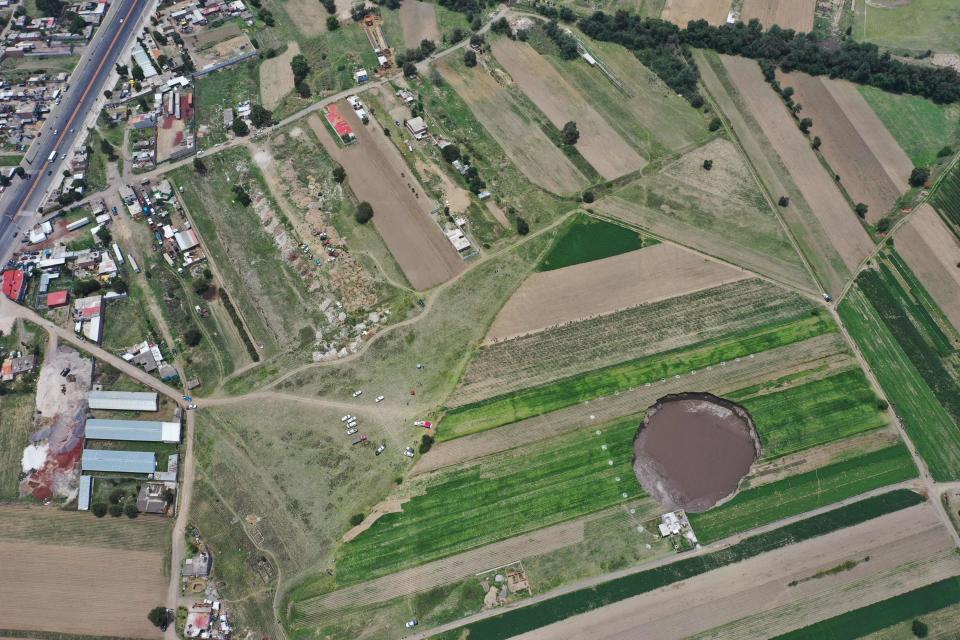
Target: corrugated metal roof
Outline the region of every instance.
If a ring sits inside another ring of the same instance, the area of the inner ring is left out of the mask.
[[[100,450],[84,449],[82,456],[81,467],[82,471],[119,472],[126,473],[153,473],[156,468],[155,456],[154,452],[130,451]]]
[[[158,411],[158,394],[154,392],[139,392],[105,391],[92,391],[87,395],[90,409],[145,411]]]
[[[85,511],[89,510],[91,496],[92,492],[93,480],[92,476],[83,475],[80,479],[80,485],[78,499],[78,511]]]
[[[102,419],[92,418],[86,421],[85,437],[89,439],[104,440],[115,440],[157,442],[179,442],[180,424],[173,422]]]

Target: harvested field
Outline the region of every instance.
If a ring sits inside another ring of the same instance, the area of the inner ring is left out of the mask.
[[[758,19],[766,30],[775,25],[779,26],[784,29],[792,29],[799,32],[809,33],[813,30],[815,10],[818,0],[745,0],[742,11],[741,18],[743,22],[748,22],[753,19]]]
[[[261,100],[264,107],[271,110],[276,108],[282,100],[294,87],[294,78],[290,63],[294,56],[300,53],[299,45],[292,41],[287,44],[287,50],[282,54],[273,58],[265,59],[260,66],[260,90]]]
[[[914,166],[867,103],[852,84],[823,77],[816,77],[796,72],[789,74],[777,73],[781,86],[795,88],[794,100],[803,105],[803,114],[813,119],[812,134],[820,137],[822,141],[821,152],[835,173],[841,176],[842,184],[852,199],[868,205],[867,220],[873,224],[888,214],[908,185],[907,180]],[[882,158],[875,154],[874,149],[884,154]]]
[[[555,270],[536,273],[524,282],[498,314],[487,334],[486,343],[513,338],[570,322],[606,314],[631,307],[748,278],[748,273],[669,243],[662,243],[655,246],[600,260]]]
[[[97,519],[81,513],[32,505],[6,504],[0,506],[0,539],[7,541],[33,542],[58,546],[90,546],[141,551],[154,551],[169,543],[171,522],[165,518],[138,518],[133,520],[109,518]]]
[[[435,5],[421,0],[409,0],[401,5],[399,12],[400,22],[402,26],[405,48],[415,48],[419,46],[421,41],[425,39],[440,43],[441,37],[437,23]],[[394,42],[391,46],[399,50],[399,46]]]
[[[721,59],[731,79],[767,138],[843,260],[848,269],[854,270],[872,250],[873,244],[830,176],[818,161],[807,140],[797,127],[780,98],[765,81],[758,64],[752,59],[723,55]]]
[[[437,205],[428,199],[421,186],[410,172],[396,147],[382,134],[380,125],[372,117],[370,125],[363,125],[352,108],[347,105],[342,111],[356,136],[357,143],[346,149],[338,145],[317,115],[310,116],[310,124],[331,156],[346,169],[349,185],[359,200],[370,202],[374,211],[373,222],[413,287],[419,290],[425,290],[448,280],[465,268],[464,262],[430,216],[430,212]]]
[[[803,289],[813,289],[810,277],[789,240],[781,223],[734,144],[725,139],[717,139],[687,153],[658,173],[641,178],[600,201],[596,207],[607,215],[641,227],[661,236]],[[702,164],[709,159],[714,163],[711,171],[705,171]]]
[[[643,168],[647,163],[633,148],[629,146],[601,115],[591,106],[584,95],[564,78],[550,63],[528,44],[503,38],[496,40],[493,45],[493,52],[498,62],[504,67],[521,89],[559,130],[568,121],[575,121],[581,136],[575,147],[598,173],[610,180]]]
[[[725,24],[728,13],[731,7],[731,0],[667,0],[666,4],[663,9],[660,18],[685,28],[689,21],[703,19],[712,25],[720,25]]]
[[[147,620],[147,612],[165,600],[168,580],[162,575],[163,551],[135,551],[76,546],[60,546],[23,542],[0,541],[0,564],[3,568],[3,578],[0,582],[0,619],[4,628],[11,629],[95,636],[114,636],[144,638],[159,638],[163,635]],[[83,518],[84,514],[71,514]]]
[[[922,504],[745,560],[697,576],[518,636],[524,640],[543,640],[586,636],[598,640],[633,638],[638,627],[653,637],[679,638],[738,621],[704,636],[735,640],[770,636],[828,617],[943,579],[960,571],[960,560],[951,552],[951,540],[929,504]],[[800,581],[849,561],[858,563],[850,569],[812,580]]]
[[[444,78],[464,100],[477,119],[503,149],[510,159],[531,182],[553,193],[566,194],[578,191],[588,184],[587,179],[553,143],[542,130],[522,115],[523,111],[510,92],[501,87],[490,74],[480,69],[470,69],[441,60],[436,66]]]
[[[228,24],[223,26],[210,29],[204,29],[197,33],[190,34],[186,34],[183,39],[187,45],[195,49],[205,49],[216,43],[224,41],[241,35],[242,32],[236,24]]]
[[[327,19],[329,15],[321,3],[313,0],[283,0],[282,5],[296,29],[306,38],[317,36],[327,32]]]
[[[956,329],[960,331],[960,251],[960,243],[931,206],[926,203],[912,215],[906,226],[900,229],[896,237],[897,251],[903,256],[911,270],[918,277],[937,304]]]
[[[693,343],[793,316],[812,307],[807,300],[763,280],[754,278],[665,299],[588,320],[575,322],[527,336],[483,346],[471,361],[449,406],[464,404],[494,395],[541,384],[587,370],[610,365],[623,360],[679,348]],[[578,358],[568,357],[576,351]]]

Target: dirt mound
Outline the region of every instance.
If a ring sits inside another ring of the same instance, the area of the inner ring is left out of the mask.
[[[703,392],[663,396],[648,410],[634,443],[635,454],[634,469],[640,483],[648,494],[669,509],[683,509],[690,512],[702,512],[732,497],[760,453],[760,444],[750,416],[741,406]]]

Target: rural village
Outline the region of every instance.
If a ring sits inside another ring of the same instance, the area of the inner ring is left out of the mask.
[[[399,639],[736,638],[948,638],[960,633],[960,10],[954,0],[228,0],[0,0],[0,636],[14,638]]]

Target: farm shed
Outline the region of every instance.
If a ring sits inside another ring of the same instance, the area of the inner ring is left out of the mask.
[[[158,411],[158,392],[141,392],[105,391],[91,391],[88,395],[88,401],[90,409],[137,411]]]
[[[101,419],[91,418],[86,421],[85,434],[86,439],[178,443],[180,440],[180,423],[172,422]]]
[[[93,484],[93,477],[88,475],[81,475],[78,498],[78,511],[85,511],[89,510]]]
[[[155,454],[151,452],[84,449],[81,461],[81,471],[90,471],[128,473],[153,473],[156,468]]]

